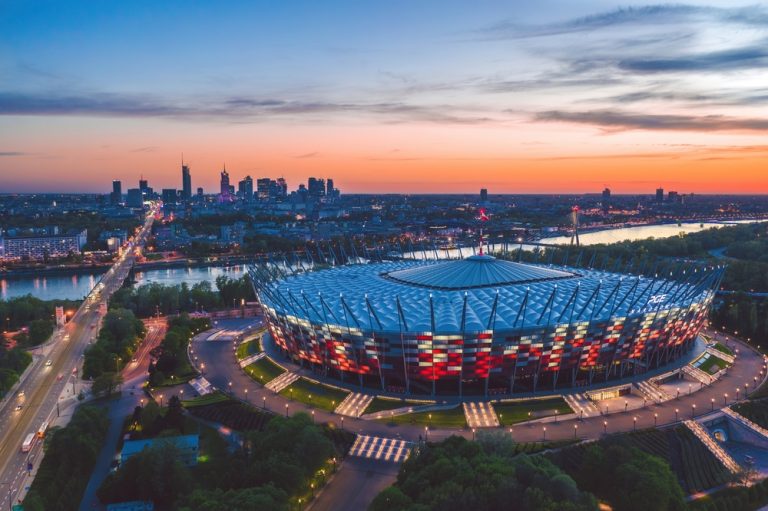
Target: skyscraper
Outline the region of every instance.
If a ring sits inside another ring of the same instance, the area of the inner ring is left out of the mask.
[[[173,205],[177,203],[178,193],[175,188],[170,188],[168,189],[162,189],[162,195],[161,195],[164,205],[165,206],[169,206]]]
[[[611,199],[611,191],[607,186],[602,192],[602,207],[603,211],[607,212],[609,210]]]
[[[220,200],[223,202],[227,202],[231,201],[229,175],[224,165],[224,167],[221,173],[220,184]]]
[[[191,175],[189,166],[184,164],[182,159],[182,167],[181,165],[182,173],[182,200],[187,202],[190,198],[191,200],[192,192]]]
[[[238,186],[238,193],[245,201],[250,202],[253,198],[253,180],[249,174],[243,180],[239,181]]]
[[[287,183],[285,179],[281,177],[277,179],[278,197],[284,198],[287,197],[288,193],[288,187]]]
[[[481,188],[480,193],[480,202],[487,202],[488,198],[488,192],[486,188]]]
[[[657,188],[656,191],[656,202],[660,203],[664,201],[664,189],[662,188]]]
[[[273,181],[269,178],[259,178],[257,181],[257,195],[259,200],[263,200],[265,201],[270,199]]]
[[[110,202],[113,204],[119,204],[122,200],[121,181],[117,180],[113,180],[112,187],[112,191],[110,195]]]
[[[320,179],[312,177],[308,178],[308,192],[309,196],[314,197],[321,197],[325,195],[326,188],[324,179]]]
[[[334,186],[334,182],[332,178],[328,178],[326,181],[326,195],[329,197],[333,197],[335,192]]]

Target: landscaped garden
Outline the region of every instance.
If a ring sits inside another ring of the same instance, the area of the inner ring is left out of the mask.
[[[245,372],[253,379],[263,385],[274,379],[287,371],[271,361],[268,357],[264,357],[245,368]]]
[[[319,408],[328,411],[333,411],[349,394],[350,392],[313,382],[305,378],[300,378],[279,393],[284,397],[306,404],[311,407]]]
[[[562,397],[559,396],[545,399],[492,403],[492,405],[499,419],[500,425],[511,425],[533,419],[556,415],[564,415],[572,413],[572,410]]]
[[[412,413],[387,417],[377,420],[394,425],[416,425],[433,427],[454,428],[463,428],[467,426],[466,419],[462,405],[456,405],[455,407],[446,409]]]
[[[375,414],[373,413],[388,411],[405,407],[412,407],[421,406],[431,403],[394,398],[376,397],[371,402],[365,410],[364,414]]]

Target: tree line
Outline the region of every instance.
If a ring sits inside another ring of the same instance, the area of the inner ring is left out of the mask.
[[[84,357],[83,372],[83,378],[89,379],[98,377],[104,373],[117,373],[130,361],[138,343],[144,335],[145,331],[143,322],[137,318],[131,310],[121,308],[110,310],[104,317],[96,342],[86,350]]]
[[[125,287],[119,290],[112,296],[111,307],[129,309],[141,318],[149,317],[157,313],[168,315],[201,310],[207,311],[235,306],[239,306],[242,300],[251,301],[253,294],[248,278],[244,276],[238,279],[233,279],[226,276],[218,276],[215,282],[216,289],[207,281],[203,281],[190,286],[185,282],[175,285],[166,285],[154,283],[139,286]]]
[[[192,337],[198,333],[209,329],[211,325],[209,318],[193,318],[184,313],[169,320],[168,329],[160,345],[151,352],[153,360],[149,368],[149,383],[153,386],[163,385],[170,379],[190,377],[194,372],[187,355],[187,349]]]
[[[70,300],[42,300],[31,295],[26,295],[5,300],[0,300],[0,319],[4,331],[13,331],[27,328],[27,332],[21,332],[15,336],[15,340],[23,347],[35,346],[47,340],[53,332],[55,324],[55,308],[62,305],[66,311],[74,311],[80,306],[80,301]]]

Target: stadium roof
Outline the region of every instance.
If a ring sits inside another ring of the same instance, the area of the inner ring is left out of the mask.
[[[316,271],[258,266],[249,269],[262,303],[280,312],[319,324],[366,330],[446,333],[463,331],[508,330],[620,317],[635,313],[659,311],[700,302],[710,295],[718,274],[704,269],[690,269],[688,275],[648,277],[615,273],[591,269],[517,263],[492,258],[460,260],[418,260],[412,259],[341,265]]]
[[[457,290],[527,283],[539,281],[562,279],[574,277],[574,273],[536,266],[497,259],[489,255],[473,255],[468,258],[436,264],[405,269],[382,274],[385,277],[402,283],[425,287],[438,290]]]

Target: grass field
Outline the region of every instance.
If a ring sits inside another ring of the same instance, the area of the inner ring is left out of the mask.
[[[732,350],[726,346],[721,343],[718,342],[712,347],[716,350],[726,354],[729,355],[733,356],[734,354]]]
[[[239,344],[236,351],[236,356],[238,360],[244,359],[261,351],[260,344],[258,338],[256,338],[249,341]]]
[[[256,381],[262,384],[265,384],[279,376],[286,371],[277,365],[268,358],[265,357],[248,366],[244,369],[247,374]]]
[[[375,397],[363,413],[368,414],[385,411],[392,410],[409,406],[421,406],[428,403],[407,400],[405,399],[394,399]]]
[[[713,374],[729,366],[729,364],[724,360],[712,355],[711,355],[699,365],[698,368],[708,374]]]
[[[570,407],[560,396],[547,399],[515,402],[501,403],[493,403],[492,405],[499,419],[501,426],[510,425],[529,420],[529,412],[531,412],[530,418],[532,419],[555,415],[563,415],[573,413]]]
[[[388,424],[432,426],[438,427],[463,428],[467,426],[466,420],[462,405],[457,405],[456,407],[444,410],[438,410],[427,412],[419,412],[379,419],[380,422],[384,422]]]
[[[301,378],[281,391],[280,395],[308,405],[314,407],[329,411],[333,411],[349,394],[349,392],[319,384],[314,383],[304,378]]]
[[[182,401],[182,406],[185,408],[191,408],[213,404],[227,401],[231,400],[221,392],[217,391],[203,396],[201,396],[191,399]]]

